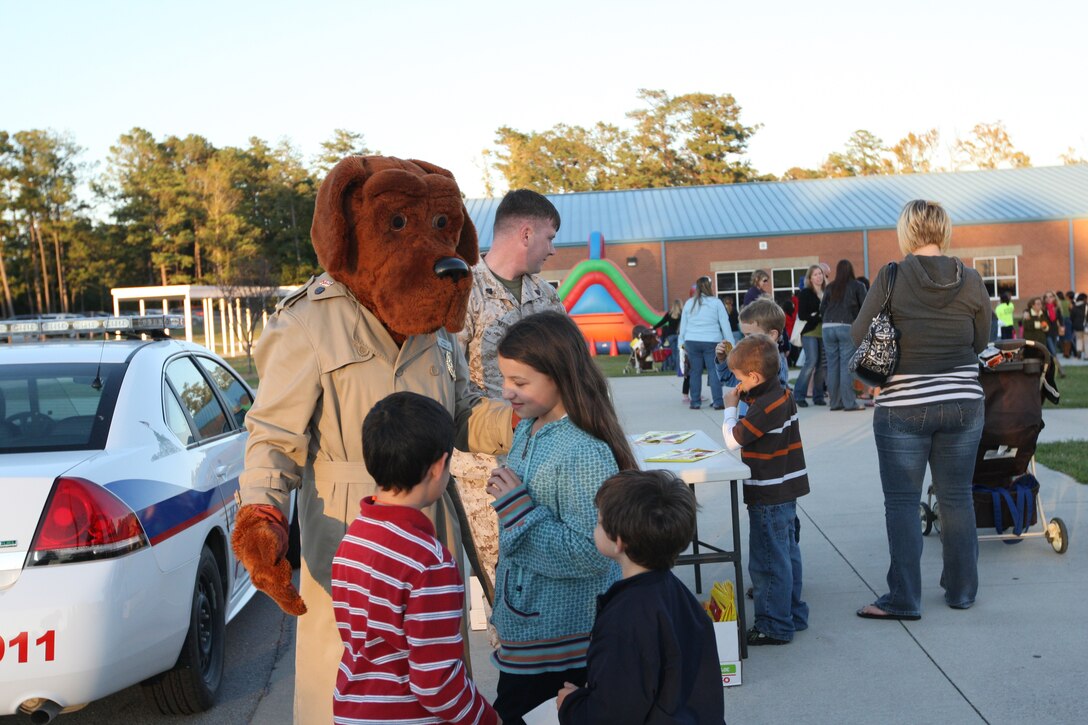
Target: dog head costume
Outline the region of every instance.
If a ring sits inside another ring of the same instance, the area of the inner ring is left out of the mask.
[[[467,215],[457,186],[450,172],[423,161],[357,156],[343,159],[331,171],[319,190],[311,235],[320,265],[335,279],[348,287],[360,302],[379,318],[399,342],[409,335],[431,333],[442,327],[454,333],[462,328],[472,281],[468,269],[479,261],[476,231]]]
[[[426,162],[385,157],[351,156],[335,165],[319,188],[311,234],[319,262],[333,280],[341,284],[378,319],[398,346],[411,336],[435,332],[443,327],[454,333],[463,327],[472,280],[469,268],[479,260],[477,236],[451,172]],[[247,504],[240,508],[231,542],[238,557],[247,568],[255,585],[274,599],[287,613],[299,615],[307,610],[291,580],[291,569],[285,558],[288,526],[281,510],[273,505]]]

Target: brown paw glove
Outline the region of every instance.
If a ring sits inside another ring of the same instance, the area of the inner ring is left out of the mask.
[[[269,596],[288,614],[299,616],[306,613],[307,607],[292,582],[292,568],[284,557],[288,544],[288,524],[284,516],[275,506],[254,504],[240,507],[232,536],[232,545],[235,555],[248,571],[255,586]]]

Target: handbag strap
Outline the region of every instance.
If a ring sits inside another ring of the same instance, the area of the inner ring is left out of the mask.
[[[890,262],[888,266],[886,295],[882,305],[882,310],[886,315],[890,310],[890,302],[897,274],[897,262]]]

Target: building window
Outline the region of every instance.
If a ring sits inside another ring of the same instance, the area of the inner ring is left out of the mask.
[[[717,296],[721,299],[732,298],[735,308],[738,310],[747,290],[751,287],[751,278],[754,270],[720,272],[716,273]],[[803,266],[798,268],[777,268],[771,270],[773,293],[775,301],[782,305],[786,302],[790,301],[803,281],[808,268]]]
[[[973,260],[974,269],[979,273],[991,299],[996,300],[1000,298],[1001,294],[1007,292],[1011,299],[1018,299],[1018,269],[1017,256],[1002,256],[1000,257],[978,257]]]
[[[772,274],[772,282],[774,290],[774,297],[780,306],[791,300],[803,283],[808,267],[791,268],[773,269]]]
[[[739,310],[740,304],[751,284],[751,279],[754,269],[744,271],[716,272],[716,288],[719,299],[731,298],[733,304],[733,308]]]

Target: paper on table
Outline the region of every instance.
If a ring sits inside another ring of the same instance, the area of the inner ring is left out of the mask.
[[[522,719],[526,725],[559,725],[558,712],[556,704],[556,698],[551,698],[524,715]]]
[[[635,439],[634,444],[678,444],[683,442],[694,436],[694,431],[679,431],[675,432],[665,431],[650,431]]]
[[[713,456],[722,453],[723,449],[714,449],[691,448],[687,449],[677,449],[649,457],[644,459],[645,462],[672,463],[686,463],[697,462]]]

